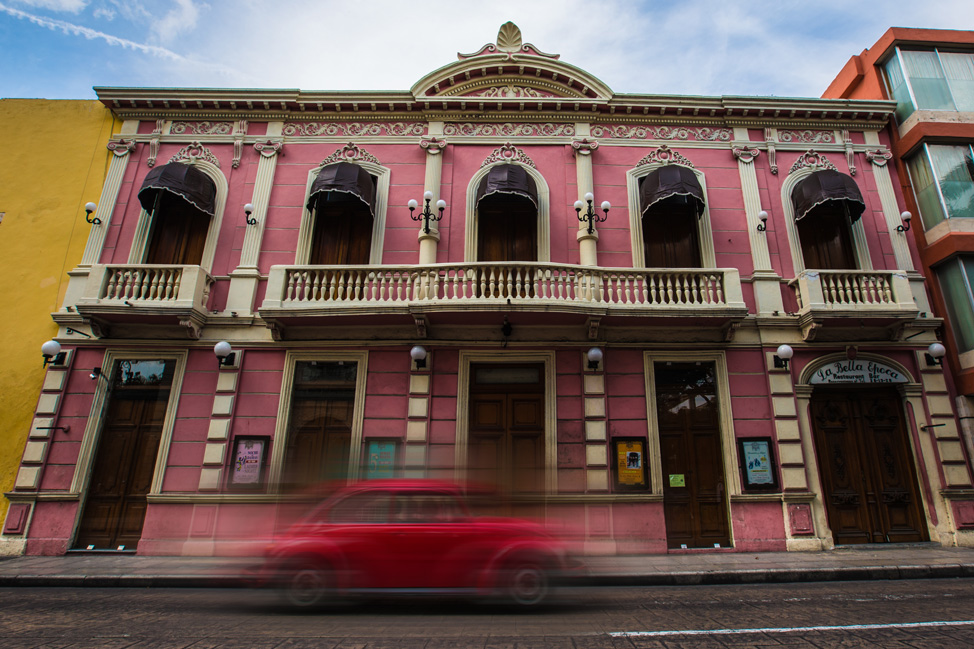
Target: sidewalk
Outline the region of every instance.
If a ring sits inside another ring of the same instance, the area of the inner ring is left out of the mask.
[[[637,556],[604,556],[586,558],[589,574],[579,585],[606,586],[638,586],[801,582],[891,579],[974,578],[974,548],[945,548],[936,544],[905,544],[900,545],[846,547],[831,551],[815,552],[742,553],[730,552],[698,552]],[[64,556],[46,557],[27,556],[0,558],[0,587],[24,586],[47,587],[240,587],[243,569],[260,562],[252,558],[186,557],[150,557],[121,554],[72,554]]]

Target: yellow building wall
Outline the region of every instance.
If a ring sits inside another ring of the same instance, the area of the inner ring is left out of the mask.
[[[91,226],[85,222],[84,203],[98,200],[111,154],[105,147],[115,127],[112,113],[98,101],[23,99],[1,99],[0,104],[0,140],[5,148],[0,160],[0,303],[4,315],[0,320],[0,482],[0,494],[12,490],[45,373],[39,347],[58,332],[51,316],[62,300],[67,283],[67,273],[80,262]],[[5,520],[10,501],[0,495],[0,521]]]

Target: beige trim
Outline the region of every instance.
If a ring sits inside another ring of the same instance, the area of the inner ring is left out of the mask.
[[[653,171],[667,165],[659,164],[646,164],[626,171],[627,188],[628,192],[631,244],[634,268],[645,268],[645,251],[643,245],[642,214],[640,207],[639,188],[639,179],[646,176]],[[690,168],[696,176],[704,194],[705,204],[703,213],[697,220],[699,246],[700,244],[701,263],[703,268],[716,268],[716,260],[709,207],[710,202],[707,191],[706,181],[704,173],[694,168]]]
[[[369,264],[375,265],[381,264],[384,245],[384,239],[390,181],[390,170],[380,165],[362,160],[344,160],[350,163],[359,165],[376,178],[376,202],[371,244]],[[295,265],[308,264],[310,255],[314,222],[313,216],[306,206],[312,185],[323,167],[328,165],[321,165],[309,170],[302,208],[302,213],[295,259]]]
[[[647,397],[646,401],[649,437],[647,446],[651,464],[650,481],[654,493],[663,494],[663,481],[658,422],[655,405],[656,388],[655,383],[654,364],[662,362],[714,362],[719,414],[720,435],[724,468],[724,480],[727,491],[727,517],[730,536],[733,545],[734,531],[730,508],[731,501],[742,494],[742,488],[737,468],[735,436],[726,358],[724,351],[691,351],[673,352],[645,351],[644,356],[644,370]]]
[[[210,221],[200,265],[207,273],[211,272],[226,204],[228,189],[228,182],[222,171],[215,165],[207,161],[197,158],[186,161],[180,161],[181,164],[187,164],[194,166],[212,179],[216,187],[215,213]],[[152,219],[149,214],[143,209],[140,213],[127,264],[144,264],[148,242],[151,235]]]
[[[464,261],[468,262],[477,261],[478,239],[478,219],[476,195],[480,182],[487,174],[492,167],[502,164],[516,164],[524,168],[527,173],[534,179],[538,192],[537,225],[537,262],[550,262],[550,234],[551,228],[549,187],[545,179],[535,168],[513,162],[501,162],[483,167],[474,174],[467,187],[466,198],[465,227]]]
[[[544,376],[545,430],[544,435],[545,477],[544,482],[546,495],[557,494],[557,398],[555,381],[556,377],[556,355],[554,351],[492,350],[460,350],[459,354],[457,419],[456,423],[455,472],[456,479],[462,481],[466,479],[467,452],[469,439],[470,368],[472,363],[496,363],[500,364],[523,363],[544,363]]]
[[[794,209],[791,198],[791,192],[798,183],[816,171],[822,170],[818,168],[805,167],[790,174],[785,178],[781,186],[781,201],[789,244],[794,268],[794,273],[796,277],[806,269],[802,255]],[[874,270],[866,239],[863,219],[859,218],[850,228],[852,234],[858,270]]]
[[[335,351],[305,351],[297,352],[289,350],[286,355],[278,411],[267,482],[271,485],[280,485],[286,446],[295,368],[298,361],[321,361],[326,362],[341,361],[357,363],[356,382],[352,427],[350,445],[348,474],[349,482],[357,479],[360,466],[364,413],[366,380],[368,372],[368,351],[339,352]]]

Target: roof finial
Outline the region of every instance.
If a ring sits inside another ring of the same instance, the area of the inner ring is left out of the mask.
[[[522,37],[520,29],[512,22],[508,21],[501,26],[498,33],[496,44],[498,50],[505,52],[515,52],[520,50],[522,45]]]

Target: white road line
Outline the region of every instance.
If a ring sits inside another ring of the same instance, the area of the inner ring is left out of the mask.
[[[652,637],[698,635],[729,635],[762,633],[767,634],[778,634],[800,632],[895,629],[938,627],[974,626],[974,619],[964,621],[939,621],[908,623],[866,624],[831,626],[786,627],[770,628],[729,629],[649,631],[629,631],[609,632],[608,636],[619,637]]]

